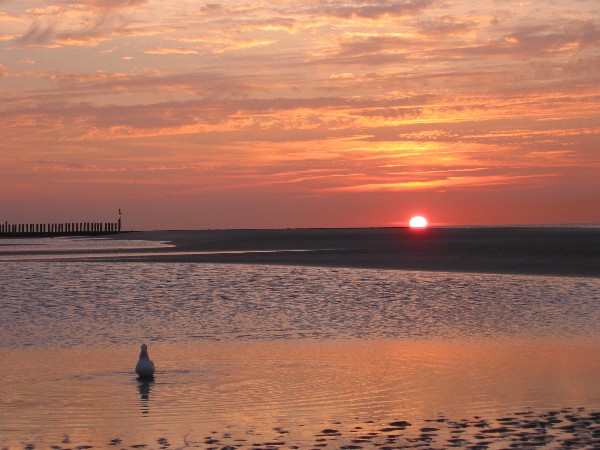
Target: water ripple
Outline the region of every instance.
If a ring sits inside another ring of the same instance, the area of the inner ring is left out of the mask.
[[[577,335],[596,334],[600,316],[600,279],[582,278],[393,271],[331,268],[169,263],[123,263],[114,265],[94,262],[56,262],[4,262],[0,277],[0,341],[4,347],[97,345],[120,344],[141,340],[164,342],[207,340],[371,338],[402,338]]]

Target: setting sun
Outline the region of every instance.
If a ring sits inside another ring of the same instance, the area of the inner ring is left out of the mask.
[[[409,224],[410,228],[423,228],[427,227],[428,223],[427,219],[422,216],[415,216],[410,219]]]

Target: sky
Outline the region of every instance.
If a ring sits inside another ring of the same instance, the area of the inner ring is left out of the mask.
[[[125,229],[180,229],[403,226],[415,214],[425,215],[434,226],[600,223],[600,2],[596,0],[364,0],[224,1],[215,3],[187,0],[0,0],[0,223],[114,220],[120,207]]]

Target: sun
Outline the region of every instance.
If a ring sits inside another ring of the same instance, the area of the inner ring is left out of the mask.
[[[409,227],[412,228],[425,228],[428,226],[428,222],[426,218],[422,216],[415,216],[410,219],[409,223]]]

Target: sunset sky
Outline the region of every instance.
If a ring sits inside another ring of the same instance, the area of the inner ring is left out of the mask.
[[[192,0],[0,0],[0,222],[29,222],[109,220],[122,208],[125,228],[164,229],[403,226],[413,214],[425,215],[433,225],[600,223],[600,0],[382,0],[227,1],[208,3]]]

